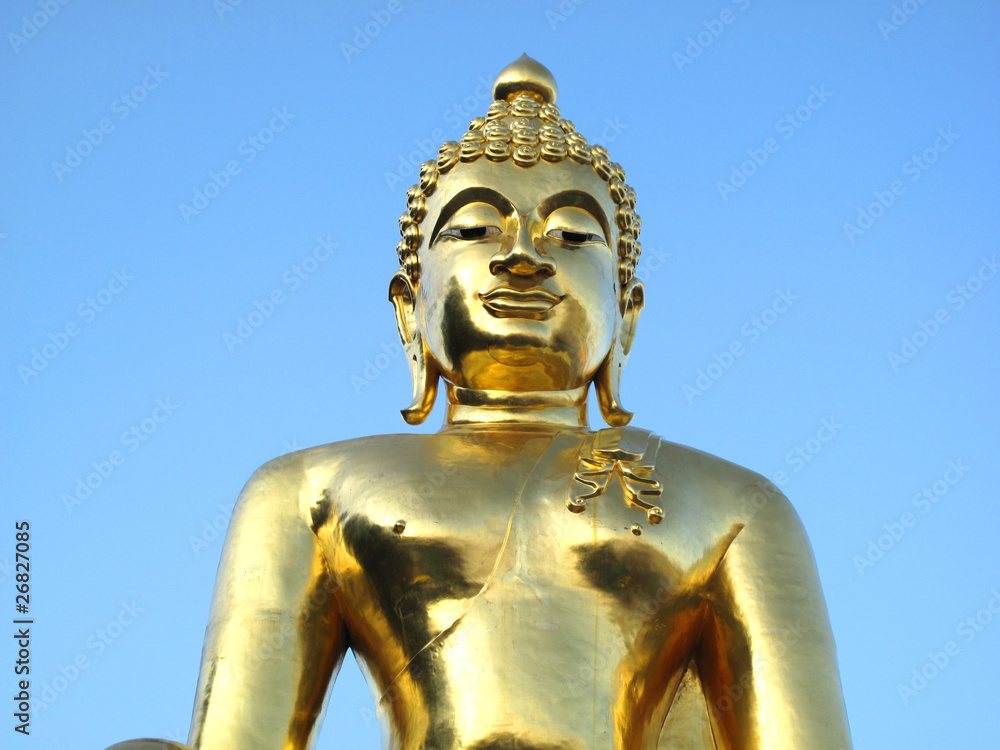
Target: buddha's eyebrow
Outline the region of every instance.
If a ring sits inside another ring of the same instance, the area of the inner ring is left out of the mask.
[[[495,190],[482,186],[473,186],[460,191],[447,202],[442,209],[430,237],[429,244],[434,242],[440,230],[457,210],[471,203],[483,203],[493,206],[503,216],[511,216],[516,212],[512,203],[504,196]]]
[[[542,201],[538,207],[539,214],[543,219],[556,210],[565,207],[576,207],[584,210],[591,214],[598,222],[604,231],[606,243],[610,243],[611,232],[606,214],[597,200],[589,193],[577,190],[567,190],[555,194]]]

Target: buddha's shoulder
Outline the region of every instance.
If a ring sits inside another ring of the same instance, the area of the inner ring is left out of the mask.
[[[664,489],[664,495],[689,504],[700,513],[715,511],[729,518],[753,517],[766,505],[772,513],[795,515],[795,511],[778,487],[759,473],[708,452],[673,442],[649,432],[651,438],[649,442],[650,453],[655,449],[655,457],[650,455],[644,462],[654,465]]]
[[[383,434],[356,438],[328,443],[284,454],[264,463],[254,474],[250,482],[281,483],[300,480],[308,476],[323,476],[333,473],[351,472],[354,467],[363,466],[365,471],[369,471],[373,463],[392,461],[405,453],[419,452],[425,444],[433,440],[434,435],[418,434]]]
[[[756,472],[719,456],[654,435],[656,448],[655,462],[658,469],[665,469],[675,476],[682,476],[703,481],[740,485],[748,482],[756,484],[764,483],[771,484],[767,479]]]
[[[345,484],[378,481],[380,467],[391,467],[403,455],[419,452],[430,435],[412,434],[392,434],[363,437],[328,443],[283,454],[261,465],[251,476],[244,486],[237,503],[237,514],[248,509],[258,509],[276,518],[288,514],[309,516],[312,507],[323,502]]]

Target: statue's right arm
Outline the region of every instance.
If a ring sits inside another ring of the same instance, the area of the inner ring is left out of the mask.
[[[702,632],[699,666],[719,746],[735,750],[850,750],[852,745],[838,667],[834,641],[812,550],[799,517],[786,498],[774,487],[767,484],[754,493],[753,511],[742,518],[742,528],[730,543],[707,589],[710,607]]]
[[[239,498],[228,531],[218,573],[202,657],[189,742],[197,750],[297,750],[312,747],[318,732],[327,694],[345,655],[347,640],[333,577],[310,524],[303,484],[302,458],[285,457],[262,467],[247,484]]]

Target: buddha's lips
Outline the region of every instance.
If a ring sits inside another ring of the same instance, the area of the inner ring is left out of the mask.
[[[492,314],[499,317],[517,317],[539,319],[562,300],[563,296],[555,294],[541,287],[535,287],[525,290],[519,290],[508,287],[499,287],[479,295],[481,300],[488,311]]]

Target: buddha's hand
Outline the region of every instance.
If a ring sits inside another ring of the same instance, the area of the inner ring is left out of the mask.
[[[164,740],[147,738],[131,740],[116,744],[106,750],[192,750],[189,746],[176,742]]]

